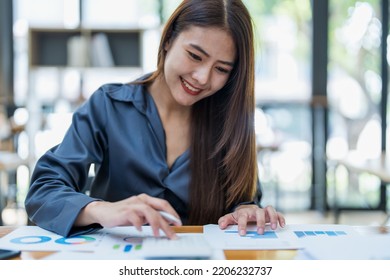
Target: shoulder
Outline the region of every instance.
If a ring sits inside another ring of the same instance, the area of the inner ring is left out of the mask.
[[[118,102],[122,103],[125,102],[130,102],[134,103],[134,99],[137,92],[142,90],[142,85],[135,85],[115,83],[108,83],[102,85],[94,92],[91,95],[75,112],[77,114],[81,116],[85,115],[92,116],[95,118],[103,118],[103,115],[112,114],[113,112],[113,106]]]
[[[92,94],[91,99],[101,99],[107,99],[126,102],[130,102],[134,101],[134,97],[138,92],[142,91],[143,85],[137,84],[129,84],[113,83],[109,83],[103,85],[96,91]]]
[[[146,102],[145,91],[147,91],[145,84],[132,82],[130,83],[107,83],[100,86],[87,100],[81,107],[80,110],[85,112],[96,111],[98,112],[103,110],[110,111],[113,107],[120,103],[131,103],[137,109],[142,112],[145,112]],[[146,76],[143,76],[136,81],[141,80]]]
[[[145,89],[145,85],[141,83],[136,82],[143,81],[151,75],[151,72],[140,77],[133,82],[127,83],[108,83],[101,86],[93,95],[102,94],[111,99],[118,101],[129,102],[133,102],[139,99]]]

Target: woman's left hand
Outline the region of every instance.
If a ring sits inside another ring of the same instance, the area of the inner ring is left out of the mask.
[[[236,208],[234,212],[225,215],[221,217],[218,221],[219,227],[224,230],[228,225],[238,225],[238,231],[241,236],[246,235],[246,230],[248,222],[256,222],[257,228],[257,232],[260,234],[264,234],[266,223],[270,224],[271,229],[275,230],[279,224],[281,227],[285,227],[285,219],[283,215],[275,210],[272,206],[268,206],[264,208],[260,208],[256,205],[243,205]]]

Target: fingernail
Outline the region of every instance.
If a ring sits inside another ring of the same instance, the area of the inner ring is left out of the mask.
[[[274,231],[277,227],[278,226],[274,223],[273,224],[272,222],[271,227]]]
[[[240,230],[239,233],[241,236],[245,236],[246,235],[246,231],[244,230]]]
[[[264,233],[264,229],[263,228],[259,228],[257,232],[259,233],[257,234],[263,234]]]

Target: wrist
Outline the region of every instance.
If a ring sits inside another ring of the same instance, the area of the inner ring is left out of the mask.
[[[100,201],[93,201],[89,203],[83,208],[82,208],[75,222],[75,226],[84,226],[96,223],[100,224],[99,219],[98,209],[100,208],[101,204],[106,202]]]

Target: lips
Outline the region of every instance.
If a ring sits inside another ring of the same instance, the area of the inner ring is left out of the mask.
[[[196,95],[200,94],[201,90],[201,89],[195,87],[188,82],[182,78],[179,79],[181,79],[181,83],[184,90],[191,95]]]

